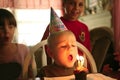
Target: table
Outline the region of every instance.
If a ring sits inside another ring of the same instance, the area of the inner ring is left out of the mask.
[[[108,76],[106,76],[100,73],[91,73],[87,75],[87,80],[118,80],[113,78],[112,78]],[[44,80],[75,80],[75,76],[73,75],[69,75],[71,76],[59,77],[54,77],[48,78],[50,77],[45,77]]]

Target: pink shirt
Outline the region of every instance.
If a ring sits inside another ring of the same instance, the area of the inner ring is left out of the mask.
[[[4,62],[0,62],[1,63],[7,63],[16,62],[20,64],[22,68],[23,71],[24,63],[27,67],[27,64],[28,64],[27,70],[28,71],[24,74],[27,75],[27,78],[30,78],[34,76],[33,69],[37,69],[35,68],[37,67],[33,68],[32,64],[33,65],[34,62],[35,64],[35,60],[33,56],[31,55],[30,55],[29,48],[26,46],[22,44],[19,44],[15,43],[17,47],[16,53],[13,55],[14,56],[8,59],[5,59]],[[29,55],[31,56],[28,62],[28,63],[26,63],[26,65],[25,63],[26,57]],[[20,73],[19,79],[16,80],[23,80],[22,77],[23,79],[22,74],[23,76],[22,72],[21,70],[21,75]]]

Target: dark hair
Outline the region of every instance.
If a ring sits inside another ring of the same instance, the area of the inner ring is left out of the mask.
[[[64,4],[69,0],[62,0],[62,4]],[[84,1],[85,1],[86,0],[84,0]]]
[[[6,19],[9,23],[10,24],[15,26],[16,27],[17,27],[17,23],[15,18],[13,14],[9,11],[5,9],[2,9],[1,7],[0,12],[0,26],[6,25],[5,24]]]
[[[62,3],[66,3],[67,0],[62,0]]]

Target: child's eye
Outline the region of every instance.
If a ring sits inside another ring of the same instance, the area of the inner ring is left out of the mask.
[[[72,45],[72,47],[76,47],[76,45]]]
[[[60,47],[62,48],[66,48],[68,46],[65,45],[63,46]]]
[[[83,3],[79,3],[79,6],[82,7],[83,5]]]
[[[9,25],[9,28],[14,28],[14,25]]]
[[[72,2],[69,2],[70,5],[74,5],[74,2],[70,1]]]

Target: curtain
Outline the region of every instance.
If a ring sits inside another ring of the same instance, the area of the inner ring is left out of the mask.
[[[114,34],[115,48],[115,52],[119,52],[120,54],[120,0],[114,0],[113,3],[113,22]]]
[[[61,4],[61,0],[0,0],[0,7],[9,8],[13,8],[17,9],[15,8],[20,9],[47,9],[51,6],[55,8],[56,9],[60,9],[60,11],[62,7]]]
[[[25,8],[30,9],[40,9],[38,8],[42,9],[46,9],[49,8],[50,4],[49,5],[49,0],[14,0],[14,6],[13,4],[14,8],[20,8],[27,9]]]
[[[13,8],[14,6],[13,7],[14,3],[14,0],[0,0],[0,9],[2,7],[7,8],[8,7]]]

